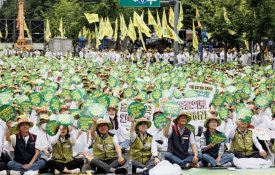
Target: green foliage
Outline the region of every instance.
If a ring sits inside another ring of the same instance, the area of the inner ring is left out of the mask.
[[[212,40],[224,43],[224,47],[234,47],[241,43],[243,39],[259,43],[262,37],[266,37],[275,39],[275,0],[200,0],[182,0],[182,2],[184,13],[184,28],[192,28],[192,19],[198,20],[202,22],[208,33],[212,33]],[[127,24],[135,9],[140,15],[144,10],[144,20],[147,21],[147,8],[123,8],[119,6],[119,0],[100,0],[96,1],[88,0],[25,0],[25,15],[26,19],[44,19],[48,18],[50,21],[51,31],[54,36],[59,36],[59,31],[58,30],[60,18],[63,17],[63,22],[67,37],[76,39],[80,30],[84,25],[91,30],[94,30],[94,25],[89,24],[84,15],[84,13],[98,13],[100,17],[109,17],[113,27],[115,19],[119,17],[120,13],[124,15]],[[0,15],[1,18],[14,19],[17,17],[17,0],[7,0],[1,10]],[[224,6],[227,10],[229,20],[230,18],[230,23],[228,23],[224,20],[223,11]],[[195,12],[196,6],[200,12],[200,18],[196,19]],[[156,17],[156,9],[151,9],[152,14]],[[158,8],[161,17],[164,8]],[[168,14],[169,7],[165,7],[167,16]],[[231,34],[233,30],[235,34]]]

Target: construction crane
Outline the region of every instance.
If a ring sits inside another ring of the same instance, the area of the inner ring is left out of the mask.
[[[17,28],[19,31],[19,36],[16,44],[15,45],[16,48],[24,49],[29,50],[33,49],[32,48],[32,39],[30,38],[25,38],[24,33],[24,25],[25,21],[24,10],[24,0],[18,0],[18,11],[17,24]]]

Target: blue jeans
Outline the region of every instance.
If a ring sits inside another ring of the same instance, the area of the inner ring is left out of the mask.
[[[202,157],[202,162],[205,167],[208,164],[206,163],[210,163],[211,165],[211,167],[215,167],[216,165],[216,159],[215,159],[208,154],[203,154]],[[222,155],[221,159],[220,164],[223,165],[226,163],[234,161],[233,160],[233,154],[225,154],[223,155]]]
[[[127,149],[130,145],[130,140],[126,139],[128,140],[122,141],[124,142],[119,142],[119,144],[122,148]]]
[[[9,161],[7,165],[9,170],[11,170],[23,172],[29,171],[33,170],[31,171],[36,171],[40,169],[44,168],[45,164],[45,161],[43,160],[39,160],[37,161],[28,169],[27,170],[22,168],[22,164],[18,163],[14,161]]]
[[[167,160],[171,163],[174,164],[174,163],[179,165],[182,169],[185,169],[186,168],[186,164],[188,163],[192,163],[194,156],[195,155],[190,155],[184,159],[182,159],[178,157],[171,153],[166,153],[165,156],[165,160]],[[201,154],[198,154],[198,158],[199,160],[203,157],[202,156]]]

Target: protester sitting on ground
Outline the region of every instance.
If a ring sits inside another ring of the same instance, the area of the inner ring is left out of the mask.
[[[122,167],[125,163],[126,161],[122,154],[121,148],[120,148],[117,137],[109,132],[112,128],[112,124],[104,119],[97,119],[97,117],[93,118],[94,123],[91,129],[91,135],[93,143],[93,151],[94,159],[92,159],[90,163],[91,169],[95,170],[97,174],[98,173],[126,173],[126,169]],[[116,155],[117,152],[117,157]]]
[[[7,163],[12,160],[11,159],[8,153],[5,149],[4,142],[5,144],[5,139],[6,127],[6,123],[2,120],[0,118],[0,144],[1,142],[0,147],[0,171],[5,170],[7,170]],[[1,171],[0,173],[1,175]]]
[[[137,121],[132,117],[130,117],[130,121],[132,122],[130,130],[131,145],[130,148],[130,158],[132,162],[133,170],[134,172],[139,173],[149,174],[149,170],[153,168],[154,166],[160,162],[158,155],[157,147],[157,143],[153,140],[153,136],[148,133],[147,131],[151,126],[152,122],[145,118],[138,119]]]
[[[185,113],[181,113],[181,114],[177,116],[177,118],[173,120],[174,123],[171,127],[172,116],[168,116],[168,122],[163,131],[164,136],[168,138],[168,152],[165,156],[165,159],[169,161],[171,163],[175,163],[179,165],[182,169],[189,168],[197,168],[199,167],[199,163],[198,163],[201,158],[201,154],[198,154],[197,148],[194,135],[187,127],[186,129],[186,124],[190,122],[191,118],[191,116]],[[191,146],[193,153],[194,154],[188,154],[188,148]]]
[[[39,129],[38,130],[35,134],[39,136],[40,140],[39,138],[40,144],[39,142],[41,149],[41,153],[40,157],[46,160],[49,160],[51,155],[52,148],[51,143],[51,136],[46,133],[46,128],[47,124],[50,120],[50,117],[48,116],[42,116],[39,121],[37,125]]]
[[[126,152],[124,151],[129,148],[130,144],[130,138],[129,131],[127,132],[126,128],[122,126],[121,125],[120,121],[117,114],[116,115],[117,109],[117,107],[112,105],[108,108],[108,114],[107,112],[106,119],[107,121],[111,122],[113,127],[109,132],[117,136],[119,143],[120,146],[122,150],[122,152]]]
[[[43,160],[39,160],[40,148],[39,143],[39,137],[29,132],[30,128],[34,125],[29,120],[28,116],[22,115],[18,117],[20,118],[17,122],[16,128],[19,130],[19,133],[15,135],[10,135],[11,123],[11,121],[7,122],[6,139],[12,146],[14,149],[14,160],[9,162],[8,163],[8,169],[14,171],[22,173],[29,171],[35,171],[34,174],[38,174],[38,170],[44,167],[45,165],[45,161]]]
[[[208,129],[201,135],[200,144],[202,151],[202,161],[203,166],[209,166],[213,167],[220,166],[226,166],[224,167],[232,166],[231,162],[233,161],[233,154],[224,154],[225,145],[225,141],[220,143],[212,143],[210,139],[212,135],[223,135],[223,133],[216,130],[218,126],[222,125],[221,124],[221,120],[216,117],[209,117],[205,120],[204,127]]]
[[[252,130],[249,130],[248,125],[249,127],[250,123],[241,119],[238,119],[236,122],[236,126],[234,126],[231,130],[229,134],[229,138],[230,138],[232,142],[231,144],[231,148],[236,158],[266,158],[267,154],[263,149],[261,145],[254,134],[253,134]],[[253,145],[255,145],[258,150],[259,151],[254,151],[253,149]]]
[[[148,129],[148,133],[152,135],[154,140],[157,142],[158,150],[161,151],[166,151],[167,149],[168,144],[168,140],[165,136],[164,138],[163,131],[163,129],[161,128],[156,128],[155,124],[153,123],[155,122],[152,122],[152,126],[149,128]],[[153,121],[154,121],[156,117],[160,114],[164,114],[163,113],[160,109],[155,109],[154,113],[153,114]]]
[[[63,126],[61,125],[58,130],[55,136],[52,137],[51,142],[53,148],[52,153],[52,158],[46,164],[46,168],[48,168],[49,169],[51,173],[60,174],[65,174],[63,173],[70,174],[77,174],[81,172],[81,169],[84,163],[84,159],[76,159],[73,157],[73,153],[72,146],[74,145],[76,141],[75,139],[70,132],[70,131],[69,127]]]

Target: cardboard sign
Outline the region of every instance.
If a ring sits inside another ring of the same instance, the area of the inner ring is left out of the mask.
[[[163,129],[166,125],[168,121],[168,119],[166,115],[164,114],[159,114],[155,116],[154,119],[154,123],[155,127],[159,129]]]
[[[109,97],[104,94],[100,96],[95,99],[96,102],[103,105],[107,108],[110,106],[110,101]]]
[[[59,111],[61,106],[61,103],[59,99],[55,97],[50,100],[50,104],[49,107],[50,105],[50,110],[53,112]]]
[[[71,100],[74,101],[81,101],[83,97],[82,93],[79,89],[75,89],[71,91],[70,96]]]
[[[41,94],[37,92],[34,92],[30,94],[29,97],[30,101],[33,106],[40,106],[43,101],[43,98]]]
[[[118,105],[118,112],[117,114],[119,118],[121,125],[129,129],[131,125],[131,122],[129,121],[128,112],[128,107],[133,101],[124,99],[126,100],[121,101]],[[144,104],[145,108],[145,112],[144,117],[151,121],[152,121],[153,115],[155,109],[154,105],[149,103],[146,103]]]
[[[60,125],[54,120],[52,120],[48,122],[46,126],[46,133],[50,135],[50,136],[54,136],[57,132]]]
[[[66,126],[67,127],[73,124],[74,120],[73,116],[69,114],[60,114],[62,115],[58,115],[57,118],[56,122],[60,125]]]
[[[13,121],[16,117],[17,112],[16,111],[14,107],[10,105],[2,105],[0,108],[0,117],[4,122]]]
[[[93,103],[95,104],[92,104],[89,106],[87,111],[88,115],[90,115],[92,117],[97,116],[99,118],[104,118],[105,114],[106,116],[107,109],[104,105],[97,103]]]
[[[226,137],[223,133],[221,134],[216,134],[218,133],[211,135],[210,139],[209,137],[211,143],[215,144],[219,144],[225,142],[226,141]]]
[[[144,104],[140,102],[132,102],[128,107],[128,116],[132,116],[137,119],[144,117],[144,115],[146,110]]]
[[[166,115],[170,115],[174,117],[178,116],[180,113],[180,105],[175,101],[171,101],[164,104],[166,105],[163,106],[163,110]]]
[[[14,100],[13,99],[13,98],[9,93],[3,92],[1,93],[0,94],[0,105],[11,104],[12,104]]]
[[[70,90],[68,89],[63,89],[61,93],[61,97],[64,99],[68,98],[69,96],[70,98]]]
[[[155,89],[151,94],[153,99],[155,100],[159,100],[162,96],[162,90],[160,89]]]
[[[257,97],[256,97],[255,101],[255,105],[260,108],[265,108],[269,106],[270,102],[266,96],[262,95]]]
[[[200,97],[201,96],[206,97],[210,99],[211,100],[212,100],[214,96],[216,91],[216,87],[213,85],[201,83],[194,82],[190,82],[186,84],[186,88],[185,89],[186,91],[191,90],[196,91]]]
[[[25,101],[19,104],[19,105],[21,109],[25,112],[30,113],[32,108],[32,105],[30,101]]]
[[[86,131],[90,130],[90,129],[92,126],[93,122],[92,118],[87,116],[82,116],[84,117],[80,117],[77,122],[77,125],[78,129],[83,130],[81,131]]]
[[[219,116],[221,120],[227,119],[229,114],[228,109],[224,107],[220,107],[218,111]]]

